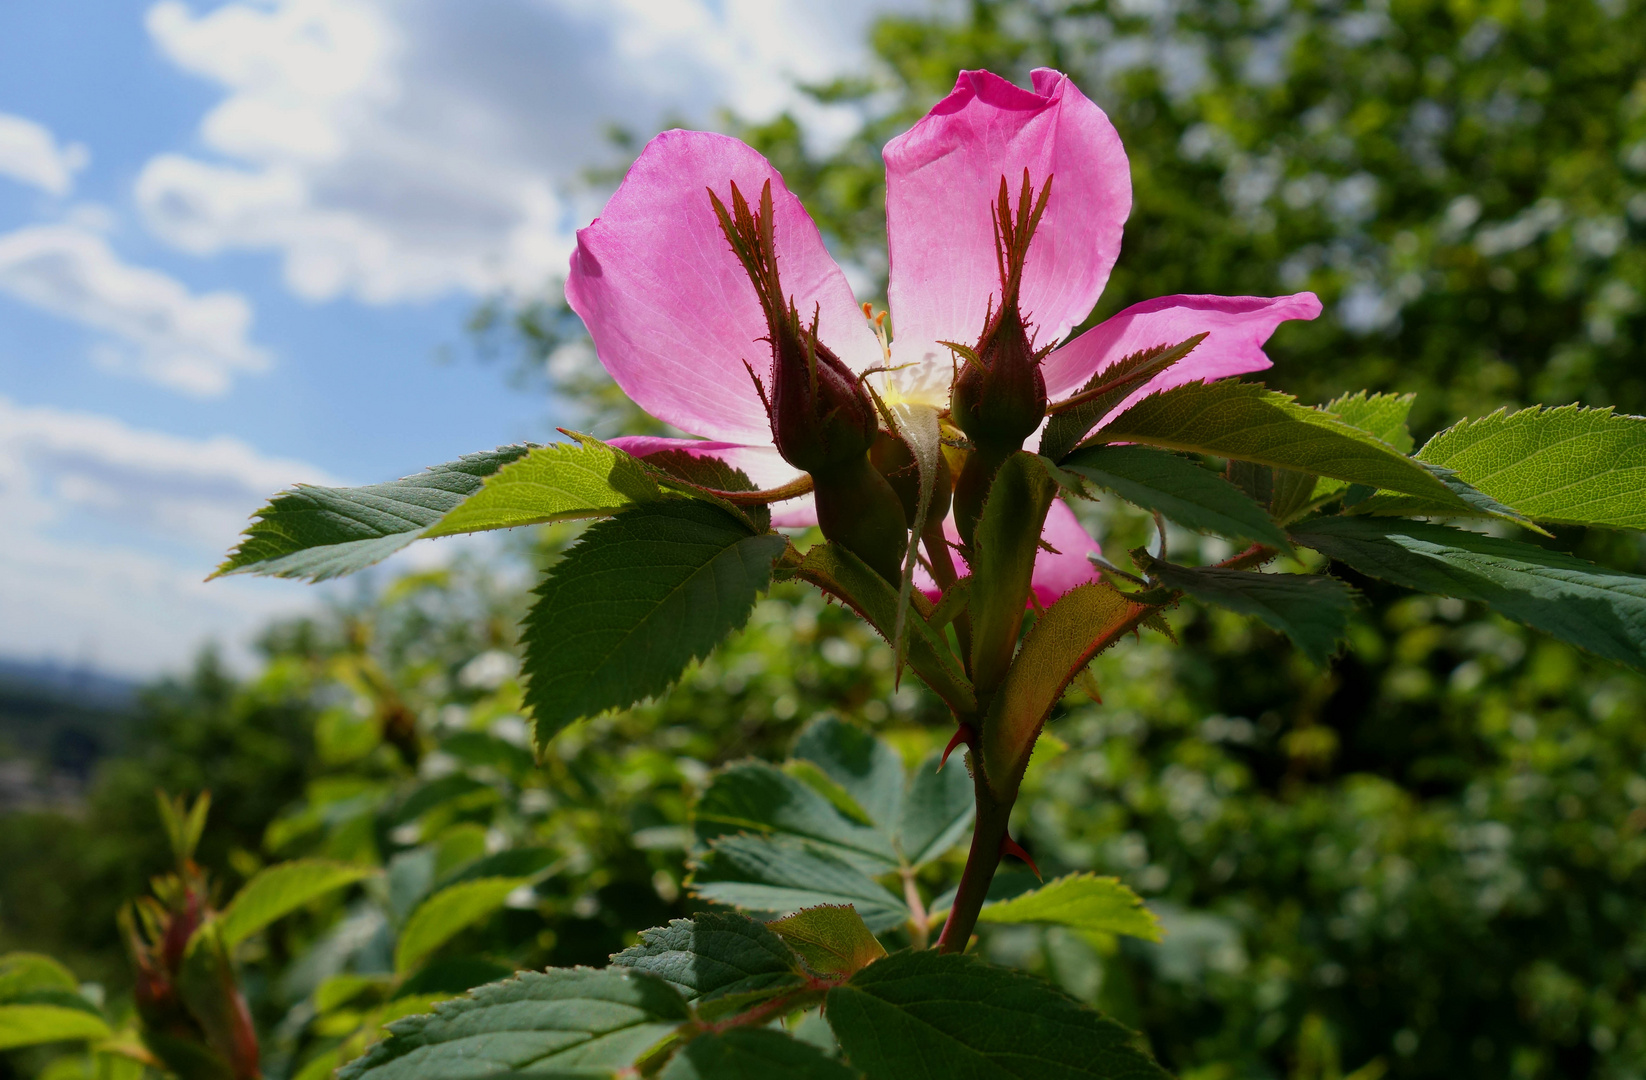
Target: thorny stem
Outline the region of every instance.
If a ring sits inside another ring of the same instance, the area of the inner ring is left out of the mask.
[[[976,813],[972,842],[957,893],[938,942],[938,951],[946,953],[963,952],[969,941],[1001,857],[1002,842],[1006,837],[1012,803],[999,800],[989,785],[979,759],[974,757],[972,765],[976,803]]]
[[[1216,564],[1217,568],[1232,569],[1245,569],[1258,567],[1274,558],[1278,553],[1276,549],[1260,544],[1255,544],[1237,555]]]

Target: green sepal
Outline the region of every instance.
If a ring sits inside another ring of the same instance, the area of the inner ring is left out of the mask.
[[[984,773],[997,800],[1009,806],[1015,798],[1035,743],[1045,722],[1067,688],[1097,653],[1119,639],[1155,608],[1140,603],[1104,583],[1086,583],[1069,591],[1041,615],[1027,634],[1021,650],[992,701],[981,732],[981,749]]]
[[[1050,405],[1051,415],[1041,438],[1039,453],[1054,461],[1060,461],[1079,444],[1097,423],[1128,397],[1142,388],[1156,376],[1187,356],[1207,335],[1203,333],[1175,345],[1160,345],[1129,355],[1095,373],[1079,391],[1064,401]]]
[[[1020,451],[1007,458],[996,472],[983,508],[968,560],[971,566],[972,676],[980,696],[986,696],[997,688],[1009,669],[1028,600],[1041,532],[1058,486],[1039,455]]]

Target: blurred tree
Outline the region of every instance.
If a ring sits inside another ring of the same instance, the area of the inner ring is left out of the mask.
[[[843,255],[875,278],[885,275],[882,146],[948,92],[958,69],[987,67],[1026,84],[1030,68],[1047,65],[1067,72],[1110,113],[1131,158],[1135,200],[1120,261],[1093,322],[1141,299],[1173,293],[1275,294],[1313,288],[1329,307],[1317,324],[1287,326],[1276,336],[1272,382],[1313,402],[1363,387],[1420,391],[1414,425],[1421,434],[1460,415],[1479,415],[1501,404],[1582,402],[1646,412],[1646,375],[1639,362],[1646,331],[1646,5],[1639,0],[1333,0],[1095,0],[970,0],[952,13],[882,19],[873,32],[874,73],[813,89],[816,97],[867,121],[845,144],[815,153],[792,115],[738,131],[771,157]]]

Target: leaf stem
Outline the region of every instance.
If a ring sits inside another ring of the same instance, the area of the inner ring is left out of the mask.
[[[945,953],[963,952],[968,943],[1000,861],[1013,801],[1002,801],[993,792],[982,769],[980,758],[973,758],[972,766],[976,804],[976,812],[972,842],[956,895],[938,942],[938,950]]]
[[[1279,552],[1275,549],[1255,542],[1251,547],[1240,553],[1217,564],[1218,569],[1245,569],[1258,567],[1274,558]]]
[[[921,899],[915,877],[915,873],[912,867],[903,867],[900,871],[904,892],[905,901],[911,912],[909,923],[912,948],[922,950],[928,947],[930,930],[930,917]]]
[[[805,495],[814,489],[814,481],[810,474],[803,474],[797,479],[777,488],[755,491],[732,491],[717,489],[695,484],[689,485],[735,505],[764,505]]]

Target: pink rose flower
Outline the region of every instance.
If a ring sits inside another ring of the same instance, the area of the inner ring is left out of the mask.
[[[565,295],[592,335],[599,359],[622,389],[647,412],[698,439],[618,438],[611,443],[638,457],[666,449],[716,457],[745,472],[759,488],[776,488],[799,476],[774,447],[770,420],[745,362],[766,380],[768,322],[759,300],[713,209],[709,192],[730,205],[732,185],[754,200],[769,181],[773,200],[772,232],[783,288],[834,356],[855,373],[889,367],[867,379],[890,406],[948,410],[956,363],[945,341],[974,342],[1001,290],[992,209],[1004,177],[1015,196],[1026,170],[1036,190],[1055,179],[1024,263],[1019,303],[1037,346],[1058,343],[1040,364],[1052,403],[1079,390],[1093,375],[1134,352],[1207,334],[1193,352],[1123,401],[1111,417],[1152,392],[1270,367],[1262,347],[1282,320],[1315,318],[1322,308],[1312,292],[1276,298],[1179,295],[1139,302],[1073,339],[1063,340],[1093,310],[1116,260],[1131,202],[1130,168],[1120,139],[1105,113],[1060,72],[1039,68],[1027,90],[987,71],[961,72],[954,89],[916,125],[886,145],[891,340],[888,354],[807,212],[766,158],[736,138],[676,129],[648,143],[599,218],[578,233]],[[1061,501],[1055,501],[1042,535],[1060,554],[1042,553],[1035,567],[1034,589],[1043,606],[1097,574],[1085,556],[1099,547]],[[817,522],[810,496],[773,505],[773,522],[788,527]]]

